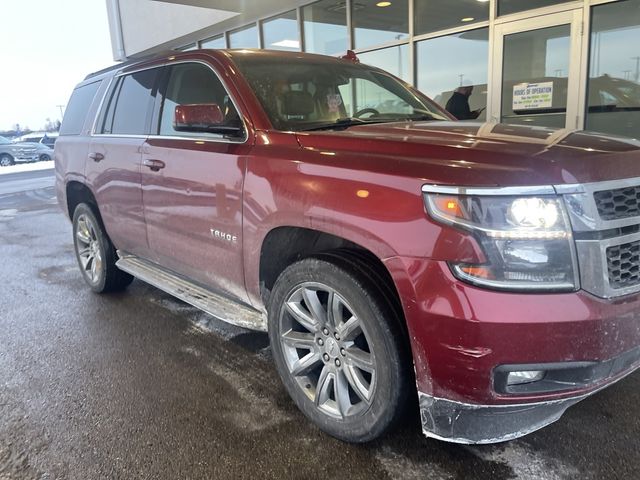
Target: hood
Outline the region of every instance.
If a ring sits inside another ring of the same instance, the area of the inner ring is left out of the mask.
[[[445,122],[396,122],[398,123],[362,125],[335,131],[298,132],[297,137],[302,148],[328,155],[344,166],[353,163],[356,168],[418,178],[432,184],[474,186],[509,186],[583,183],[634,177],[640,177],[640,142],[633,139],[573,130],[489,123]]]

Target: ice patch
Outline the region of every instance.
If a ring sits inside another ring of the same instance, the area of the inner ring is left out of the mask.
[[[574,466],[562,463],[558,460],[544,456],[541,452],[536,452],[529,448],[526,444],[517,442],[511,442],[500,445],[488,447],[489,446],[476,447],[472,446],[464,447],[472,453],[483,460],[503,463],[508,466],[513,470],[516,480],[561,480],[577,478],[584,478]]]
[[[386,446],[375,453],[375,457],[391,479],[424,480],[451,480],[453,476],[434,464],[422,463],[417,463],[412,461],[401,454],[396,453],[390,447]]]

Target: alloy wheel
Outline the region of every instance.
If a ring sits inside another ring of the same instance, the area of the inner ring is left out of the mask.
[[[103,268],[103,262],[101,246],[98,239],[97,230],[91,219],[87,215],[83,214],[78,217],[75,235],[77,252],[83,271],[91,283],[94,284],[98,282]]]
[[[318,283],[303,283],[291,291],[281,310],[279,320],[281,346],[289,372],[302,390],[320,411],[334,418],[343,419],[363,414],[372,404],[376,387],[376,361],[364,324],[345,299],[334,288]]]

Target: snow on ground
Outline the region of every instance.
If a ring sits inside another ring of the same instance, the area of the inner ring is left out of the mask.
[[[46,170],[54,168],[54,160],[49,160],[51,161],[46,161],[30,163],[18,163],[14,165],[5,167],[0,167],[0,175],[4,174],[24,172],[31,171]]]

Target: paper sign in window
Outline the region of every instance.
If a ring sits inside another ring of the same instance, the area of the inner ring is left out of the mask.
[[[545,82],[541,83],[524,83],[513,86],[513,96],[512,111],[544,109],[552,108],[553,102],[553,91],[554,87],[553,82]]]

